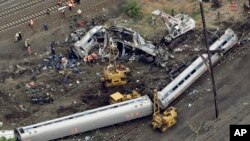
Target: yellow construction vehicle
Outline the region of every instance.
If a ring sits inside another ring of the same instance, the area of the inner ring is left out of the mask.
[[[116,63],[116,54],[118,51],[118,50],[115,46],[111,38],[111,45],[109,47],[110,51],[109,58],[109,64],[108,66],[104,68],[103,75],[101,79],[103,82],[105,87],[110,87],[114,86],[123,85],[127,84],[127,73],[131,72],[129,68],[124,66],[124,65],[119,64],[118,66]]]
[[[130,69],[122,65],[119,65],[119,67],[111,65],[107,66],[109,67],[104,68],[103,75],[101,79],[104,83],[105,88],[106,87],[110,87],[114,86],[123,85],[127,84],[127,73],[130,72]]]
[[[161,132],[165,132],[165,131],[176,123],[177,119],[177,113],[176,108],[172,107],[167,108],[163,113],[163,114],[160,113],[160,109],[157,98],[157,92],[158,91],[154,90],[154,108],[153,119],[151,125],[153,129],[156,129],[157,128],[161,130]]]
[[[134,89],[131,94],[122,94],[119,92],[113,93],[115,94],[110,95],[110,101],[109,99],[110,103],[111,104],[122,102],[128,100],[134,99],[142,96],[136,91]]]

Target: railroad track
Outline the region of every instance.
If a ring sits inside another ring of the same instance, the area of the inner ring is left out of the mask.
[[[202,138],[202,140],[209,140],[211,136],[217,132],[219,130],[223,128],[228,128],[227,126],[223,126],[223,125],[227,125],[229,123],[236,122],[234,121],[239,121],[245,117],[250,114],[250,105],[248,105],[240,109],[237,113],[230,115],[232,117],[225,119],[227,120],[220,122],[222,123],[217,123],[215,127],[214,127],[212,132],[209,133]],[[236,47],[227,53],[220,62],[220,63],[224,63],[224,62],[228,61],[228,58],[233,58],[240,54],[241,53],[246,49],[250,49],[249,48],[245,48],[241,46],[235,45]],[[185,141],[194,140],[194,139],[196,136],[195,132],[194,134],[190,135]]]
[[[214,130],[213,128],[213,132],[208,133],[204,138],[201,139],[204,140],[209,140],[210,137],[221,129],[225,128],[229,128],[227,126],[223,126],[223,125],[227,125],[229,123],[234,123],[241,120],[247,116],[248,114],[249,116],[250,110],[250,105],[248,105],[244,107],[238,112],[233,116],[224,122],[221,123],[216,126]]]
[[[60,6],[56,5],[52,5],[54,6],[51,6],[47,8],[40,11],[35,12],[29,15],[26,15],[18,19],[16,19],[16,20],[6,24],[0,26],[0,32],[2,32],[8,29],[10,29],[28,22],[30,19],[34,19],[32,20],[40,18],[46,15],[47,14],[47,10],[51,11],[49,12],[52,13],[53,13],[57,11]],[[63,2],[63,5],[66,5],[66,2]]]
[[[218,122],[213,129],[213,131],[207,133],[207,134],[200,138],[198,138],[198,140],[209,140],[213,134],[221,132],[218,130],[222,129],[223,130],[224,128],[228,128],[228,126],[223,126],[226,125],[229,123],[233,123],[237,121],[239,121],[244,118],[248,115],[249,115],[250,111],[250,105],[248,105],[242,108],[236,113],[235,113],[229,118],[228,118],[225,120],[221,122]],[[197,140],[197,136],[194,132],[193,134],[186,138],[185,141],[191,141],[196,139]]]
[[[116,133],[110,137],[105,139],[105,141],[114,140],[114,141],[118,141],[124,139],[128,136],[136,136],[137,133],[135,129],[136,129],[142,124],[144,123],[140,120],[140,121],[138,120],[136,121],[132,121],[132,123],[126,123],[125,127],[121,128],[118,132],[114,132]],[[131,124],[133,125],[130,125]]]
[[[37,19],[42,17],[46,15],[47,14],[47,10],[49,10],[51,14],[52,13],[53,13],[57,11],[59,7],[62,7],[57,5],[53,5],[49,7],[39,11],[37,11],[29,15],[22,16],[22,17],[8,23],[1,25],[0,26],[0,33],[4,31],[8,30],[21,25],[26,23],[26,24],[28,23],[30,19]],[[101,1],[100,2],[100,3],[93,5],[88,6],[87,8],[82,10],[83,12],[86,11],[90,10],[94,8],[96,10],[100,9],[101,8],[107,3],[113,0],[103,0]],[[62,4],[62,6],[68,5],[67,4],[67,3],[65,0]],[[37,0],[35,1],[39,1],[41,0]],[[86,2],[88,2],[87,0]]]
[[[8,1],[9,0],[0,0],[0,4],[2,4]]]
[[[14,1],[15,0],[0,0],[0,6],[3,6]]]
[[[47,1],[49,0],[27,0],[23,2],[16,5],[11,6],[4,9],[0,11],[0,18],[2,18],[10,16],[10,15],[21,11],[22,10],[33,7],[34,6],[42,3]]]

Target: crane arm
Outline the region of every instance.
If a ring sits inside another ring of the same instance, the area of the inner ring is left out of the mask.
[[[169,32],[170,30],[171,32],[171,27],[176,24],[179,25],[181,24],[181,21],[180,20],[165,13],[159,10],[156,10],[152,12],[153,18],[153,20],[156,20],[156,17],[159,16],[160,16],[163,21],[165,24]]]

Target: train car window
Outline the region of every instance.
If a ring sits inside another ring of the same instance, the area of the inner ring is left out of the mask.
[[[178,85],[177,85],[171,90],[173,91],[177,89],[178,87]]]
[[[85,51],[81,46],[80,49],[80,50]]]
[[[163,100],[169,95],[173,92],[173,88],[171,92],[171,90],[168,92],[166,92],[168,93],[164,95],[162,99]],[[177,85],[176,88],[178,87]]]
[[[224,46],[227,42],[228,41],[224,41],[221,46]]]
[[[195,68],[191,73],[192,74],[194,74],[196,72]]]
[[[184,78],[187,80],[190,76],[191,75],[188,75]]]
[[[90,43],[92,39],[93,38],[89,38],[87,42],[88,43]]]
[[[178,84],[180,85],[185,81],[183,80]]]
[[[24,133],[24,132],[23,128],[20,128],[19,131],[20,133]]]

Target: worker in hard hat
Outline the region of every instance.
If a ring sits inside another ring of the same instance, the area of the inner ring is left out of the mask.
[[[62,57],[64,58],[61,58],[61,64],[62,64],[64,69],[66,69],[68,63],[68,59],[66,57]]]
[[[73,3],[72,5],[71,1],[68,1],[68,6],[70,11],[72,11]]]
[[[87,58],[88,62],[91,63],[93,62],[93,58],[92,55],[88,55]]]
[[[96,52],[93,52],[91,55],[95,61],[96,60],[98,59],[98,54],[97,56]]]
[[[83,59],[83,60],[86,64],[88,61],[88,59],[86,55]]]
[[[25,44],[25,46],[26,48],[30,46],[30,44],[29,39],[26,39]]]
[[[17,32],[15,35],[15,42],[18,42],[19,40],[19,34]]]
[[[20,31],[18,32],[19,38],[19,40],[22,40],[22,35]]]
[[[118,70],[125,70],[126,69],[124,65],[120,64],[118,64],[117,67]]]
[[[17,42],[23,39],[22,38],[21,32],[19,32],[15,34],[15,42]]]
[[[29,39],[26,39],[25,43],[25,47],[28,52],[29,55],[31,55],[31,50],[30,43]]]
[[[64,19],[65,17],[65,10],[63,9],[62,8],[61,15]]]
[[[57,0],[57,4],[58,6],[62,6],[62,0]]]
[[[29,25],[32,29],[34,24],[34,23],[35,22],[31,19],[29,23]]]

